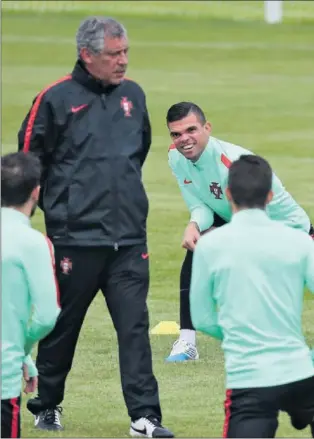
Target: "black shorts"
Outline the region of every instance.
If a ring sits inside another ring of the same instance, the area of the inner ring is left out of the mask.
[[[20,397],[5,400],[1,400],[1,438],[20,438],[21,431],[20,430],[21,426],[20,417],[20,405],[21,401]]]
[[[280,386],[257,388],[227,390],[225,404],[225,418],[223,438],[274,438],[278,427],[278,419],[279,411],[285,411],[290,417],[291,423],[296,429],[301,430],[311,425],[312,433],[312,438],[314,433],[314,377]]]

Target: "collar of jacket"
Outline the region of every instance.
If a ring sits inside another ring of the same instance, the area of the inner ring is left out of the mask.
[[[255,226],[267,224],[271,221],[268,216],[265,210],[257,208],[247,208],[245,209],[239,210],[239,211],[233,214],[231,221],[233,223],[253,224]]]
[[[192,162],[194,167],[201,169],[206,168],[213,158],[214,149],[213,146],[213,140],[210,136],[210,138],[207,145],[199,158],[196,162]]]
[[[108,94],[118,87],[118,85],[104,85],[102,81],[92,76],[87,70],[81,60],[77,60],[77,61],[72,72],[72,79],[78,82],[93,92],[97,94]]]

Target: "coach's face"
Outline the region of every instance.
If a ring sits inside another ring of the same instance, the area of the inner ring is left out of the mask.
[[[104,43],[104,48],[99,54],[92,54],[85,49],[83,49],[81,55],[90,73],[95,77],[105,82],[105,83],[117,85],[124,79],[128,63],[128,53],[129,47],[127,38],[112,38],[106,37]]]
[[[211,125],[207,121],[204,125],[200,122],[196,114],[192,113],[190,115],[180,120],[168,124],[170,135],[174,144],[178,151],[188,159],[196,162],[205,148],[208,142],[211,129]]]

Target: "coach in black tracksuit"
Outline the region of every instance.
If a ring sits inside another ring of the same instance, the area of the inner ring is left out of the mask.
[[[151,129],[143,90],[134,82],[124,78],[127,62],[128,43],[125,30],[121,24],[111,19],[89,18],[82,23],[77,34],[78,60],[72,73],[43,90],[36,98],[19,131],[19,148],[34,153],[40,157],[43,167],[40,206],[44,213],[47,233],[55,247],[56,272],[60,290],[62,310],[54,331],[39,344],[37,363],[39,374],[38,396],[28,402],[28,409],[36,415],[35,426],[50,430],[61,429],[59,404],[63,401],[66,378],[70,370],[80,330],[87,310],[99,289],[103,292],[118,337],[120,368],[123,393],[131,421],[131,434],[139,433],[155,437],[173,437],[171,433],[160,424],[161,414],[157,383],[152,370],[152,357],[149,336],[149,320],[146,302],[149,285],[149,263],[146,230],[146,221],[148,213],[148,201],[142,182],[141,170],[151,144]]]

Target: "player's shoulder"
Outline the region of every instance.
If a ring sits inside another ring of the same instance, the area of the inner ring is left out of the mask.
[[[279,221],[273,220],[269,220],[272,222],[271,227],[275,238],[284,239],[285,241],[290,243],[290,247],[295,249],[299,248],[308,248],[309,244],[314,246],[314,241],[312,237],[304,229],[292,227]]]
[[[168,148],[168,156],[171,157],[176,157],[178,153],[177,149],[175,145],[176,144],[170,144]]]
[[[212,251],[215,250],[221,250],[225,247],[228,248],[229,237],[231,237],[233,233],[232,227],[231,223],[227,223],[210,231],[201,236],[199,240],[197,245],[200,244],[200,248],[206,251],[209,249]]]
[[[48,254],[49,248],[43,234],[36,230],[25,224],[22,224],[17,227],[6,227],[5,230],[7,236],[9,234],[10,238],[3,239],[3,253],[7,259],[16,259],[20,261],[27,260],[34,258],[45,258]]]
[[[182,154],[178,152],[178,151],[175,145],[173,144],[171,144],[168,148],[168,160],[169,164],[171,167],[175,167],[181,163],[181,164],[186,160]]]
[[[24,250],[32,252],[47,254],[47,253],[49,251],[49,247],[53,245],[52,244],[48,237],[38,230],[31,227],[28,227],[25,235],[24,244]]]
[[[276,221],[277,227],[281,227],[282,231],[288,236],[295,240],[296,241],[298,241],[303,244],[312,243],[314,242],[311,236],[306,232],[303,229],[299,228],[292,227],[282,223]]]
[[[237,144],[232,143],[224,140],[219,139],[215,137],[210,138],[211,145],[214,149],[218,158],[223,166],[230,169],[232,162],[238,159],[242,155],[251,155],[254,153],[249,150]]]

